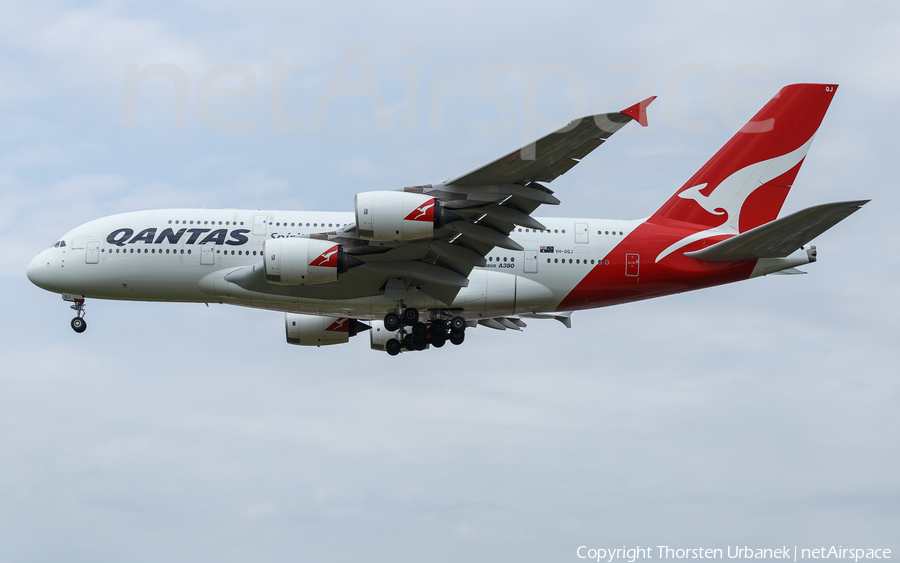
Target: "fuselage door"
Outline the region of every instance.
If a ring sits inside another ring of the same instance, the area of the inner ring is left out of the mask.
[[[533,274],[538,272],[538,251],[534,250],[524,250],[524,273]]]
[[[215,242],[209,242],[201,245],[201,265],[215,265]]]
[[[575,244],[588,244],[589,240],[588,235],[588,224],[584,223],[575,223]]]
[[[635,253],[626,253],[626,276],[637,277],[639,274],[639,254]]]
[[[95,264],[99,263],[100,247],[100,241],[92,241],[87,243],[86,247],[86,251],[85,262],[88,264]]]
[[[252,235],[265,235],[267,228],[267,216],[262,215],[258,215],[254,217],[254,221]]]

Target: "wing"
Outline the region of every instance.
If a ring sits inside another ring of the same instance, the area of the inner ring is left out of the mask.
[[[621,112],[589,116],[571,122],[564,127],[474,170],[447,180],[444,184],[462,186],[539,182],[551,182],[575,166],[578,162],[603,143],[613,134],[634,118],[646,127],[646,108],[656,97],[651,97]]]
[[[412,187],[403,190],[432,196],[439,200],[444,208],[460,218],[435,231],[432,239],[400,243],[393,249],[379,254],[357,255],[365,264],[366,268],[400,279],[449,306],[462,286],[466,288],[468,275],[475,266],[484,266],[486,255],[495,247],[520,251],[524,249],[508,236],[516,226],[537,230],[546,228],[530,215],[541,205],[559,205],[559,201],[543,183],[550,182],[572,168],[583,158],[633,119],[646,126],[646,108],[656,97],[651,97],[620,112],[594,115],[574,121],[562,128],[481,167],[438,184]]]
[[[346,253],[363,264],[347,272],[336,282],[318,285],[282,287],[271,285],[250,269],[230,274],[229,279],[244,289],[285,295],[332,299],[382,294],[390,300],[403,299],[411,286],[449,306],[461,288],[468,286],[468,277],[474,267],[486,265],[485,257],[495,247],[519,251],[524,249],[508,236],[516,226],[536,230],[546,229],[530,215],[541,205],[556,205],[561,203],[543,183],[550,182],[566,172],[630,121],[635,120],[646,127],[646,108],[654,98],[649,98],[620,112],[595,115],[580,119],[484,166],[441,183],[403,188],[405,192],[421,194],[435,198],[449,219],[428,238],[405,241],[375,241],[361,236],[354,224],[340,230],[311,235],[310,238],[328,240],[342,245]],[[508,324],[498,321],[499,325],[510,328]]]

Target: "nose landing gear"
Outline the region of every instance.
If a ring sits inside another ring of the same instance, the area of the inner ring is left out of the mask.
[[[72,329],[77,333],[81,333],[85,331],[87,327],[87,324],[83,317],[85,316],[85,300],[82,298],[74,298],[74,304],[69,307],[76,311],[76,317],[72,319],[71,324]]]

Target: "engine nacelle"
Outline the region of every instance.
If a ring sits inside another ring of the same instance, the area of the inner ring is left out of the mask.
[[[374,191],[357,194],[355,198],[355,208],[357,232],[360,238],[378,241],[394,241],[427,238],[433,236],[434,230],[459,217],[444,210],[437,198],[417,193],[394,191]]]
[[[370,337],[370,345],[371,349],[381,351],[386,351],[385,345],[388,340],[396,338],[399,331],[387,331],[384,326],[384,322],[379,320],[370,321],[371,328]]]
[[[320,346],[345,343],[353,336],[364,330],[369,330],[369,326],[355,319],[343,317],[339,318],[302,314],[285,313],[286,341],[290,344],[308,346]]]
[[[266,240],[263,248],[266,280],[271,283],[283,285],[305,285],[318,284],[336,281],[339,274],[347,271],[347,258],[340,244],[327,241],[304,238],[279,238]]]

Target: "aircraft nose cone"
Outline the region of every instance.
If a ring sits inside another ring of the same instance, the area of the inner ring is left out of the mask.
[[[27,277],[33,284],[37,285],[35,274],[36,266],[39,256],[36,256],[29,264],[27,268]]]
[[[29,280],[35,285],[43,289],[50,291],[54,291],[56,285],[52,279],[51,273],[48,267],[45,254],[41,253],[34,258],[29,264],[26,272]]]

